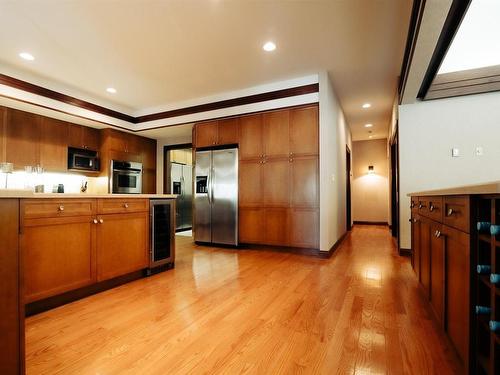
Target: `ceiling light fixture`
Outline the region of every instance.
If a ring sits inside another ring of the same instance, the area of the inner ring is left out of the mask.
[[[35,59],[33,55],[27,52],[22,52],[18,54],[20,55],[19,56],[25,60],[29,61],[33,61]]]
[[[373,124],[369,123],[367,124],[365,124],[366,129],[367,128],[369,128],[373,127]]]
[[[105,90],[109,93],[115,94],[117,91],[116,89],[112,87],[109,87]]]
[[[270,52],[275,50],[276,48],[276,44],[274,42],[270,41],[269,41],[265,43],[262,48],[267,52]]]
[[[362,106],[362,108],[366,109],[371,107],[371,104],[369,103],[364,103]]]

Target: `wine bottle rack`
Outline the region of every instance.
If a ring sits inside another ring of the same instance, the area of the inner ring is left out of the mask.
[[[477,305],[481,307],[477,309],[484,312],[484,308],[490,308],[489,313],[473,314],[471,325],[473,337],[472,349],[474,361],[473,372],[480,375],[489,375],[500,374],[500,332],[491,332],[489,321],[500,321],[500,284],[495,285],[490,282],[489,274],[478,274],[476,265],[491,265],[491,273],[500,273],[500,234],[492,235],[485,230],[485,223],[489,222],[493,225],[500,225],[500,199],[496,196],[481,196],[476,198],[475,211],[471,215],[475,223],[481,223],[475,230],[473,240],[475,244],[471,259],[472,271],[472,286],[471,290],[474,294],[471,299],[474,313]]]

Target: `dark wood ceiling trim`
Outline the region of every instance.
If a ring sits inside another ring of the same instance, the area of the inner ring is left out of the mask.
[[[420,27],[421,21],[425,6],[425,0],[414,0],[413,3],[409,27],[408,30],[405,49],[399,80],[398,87],[399,103],[401,103],[411,65]]]
[[[472,0],[454,0],[449,11],[428,67],[421,86],[417,97],[420,99],[424,99],[433,81],[436,76],[456,33],[458,30],[463,19]]]
[[[137,117],[135,122],[139,123],[175,117],[193,114],[227,108],[273,100],[319,92],[319,84],[317,83],[295,87],[242,97],[204,104],[183,108],[152,114]]]
[[[55,100],[114,118],[135,124],[152,121],[221,109],[250,104],[302,95],[319,92],[319,84],[317,83],[246,96],[188,107],[135,117],[107,108],[70,96],[12,77],[0,73],[0,84],[5,85],[28,92]]]
[[[135,118],[126,114],[103,107],[74,97],[51,90],[19,79],[2,74],[0,74],[0,84],[6,85],[18,89],[38,95],[88,110],[128,122],[134,122]]]

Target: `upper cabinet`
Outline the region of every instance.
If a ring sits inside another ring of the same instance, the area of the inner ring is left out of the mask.
[[[68,124],[68,145],[72,147],[83,149],[87,149],[95,151],[99,150],[100,142],[100,130],[84,126],[73,124]]]
[[[26,112],[12,109],[8,109],[6,114],[5,125],[5,137],[4,141],[5,147],[6,161],[13,163],[15,169],[24,169],[25,166],[33,166],[39,164],[40,150],[40,116]]]
[[[291,156],[298,155],[317,155],[319,152],[319,129],[318,125],[319,121],[318,114],[318,107],[316,106],[297,108],[290,110],[289,127],[289,149]]]
[[[254,115],[244,116],[240,117],[239,132],[239,158],[243,160],[246,159],[261,158],[263,154],[262,114],[258,114]]]
[[[195,145],[197,148],[224,145],[237,144],[239,137],[239,118],[232,118],[206,122],[196,124],[195,131]]]
[[[45,117],[41,117],[40,126],[40,158],[39,163],[46,171],[64,171],[67,167],[68,143],[67,139],[68,135],[68,124],[65,122]]]
[[[263,128],[264,156],[267,157],[289,157],[289,110],[281,110],[265,113],[263,116]]]

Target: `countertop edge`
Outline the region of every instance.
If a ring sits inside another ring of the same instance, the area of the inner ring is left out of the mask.
[[[491,183],[472,185],[461,186],[452,188],[447,188],[432,190],[416,192],[408,193],[407,196],[410,197],[417,196],[421,196],[456,195],[481,195],[496,194],[500,194],[500,182],[491,182]]]

